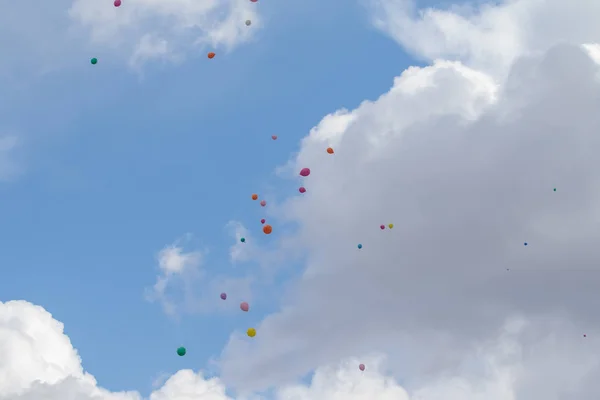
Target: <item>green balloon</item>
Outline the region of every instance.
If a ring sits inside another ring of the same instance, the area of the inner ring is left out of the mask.
[[[96,65],[98,61],[97,58],[92,58],[91,60],[91,64],[95,65],[95,63]]]
[[[240,240],[243,244],[245,242],[245,238],[241,238]]]
[[[179,347],[177,350],[177,354],[180,356],[184,356],[186,353],[186,349],[183,347]]]
[[[557,189],[555,188],[553,190],[555,193]]]

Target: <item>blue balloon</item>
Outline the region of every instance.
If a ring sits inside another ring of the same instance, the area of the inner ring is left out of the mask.
[[[358,246],[358,249],[362,249],[363,245],[362,247],[362,244],[358,244],[357,248]]]
[[[524,246],[527,246],[529,244],[526,242],[525,241]]]

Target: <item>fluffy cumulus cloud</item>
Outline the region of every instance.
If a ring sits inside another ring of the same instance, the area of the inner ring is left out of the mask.
[[[594,16],[597,5],[589,1],[517,0],[494,5],[419,12],[409,2],[380,0],[374,9],[376,23],[414,52],[433,61],[429,67],[409,69],[396,78],[389,92],[350,111],[341,110],[328,116],[305,138],[293,168],[310,167],[313,173],[304,181],[308,194],[290,199],[285,206],[287,219],[301,225],[297,239],[310,255],[304,276],[279,312],[266,318],[258,327],[259,334],[252,344],[233,335],[222,356],[222,379],[238,388],[254,390],[288,382],[320,365],[328,365],[346,356],[380,352],[389,355],[388,373],[402,379],[404,388],[416,399],[538,399],[593,398],[600,390],[591,376],[598,373],[598,343],[590,338],[600,334],[600,326],[595,315],[600,302],[596,289],[600,275],[597,224],[600,217],[600,160],[596,155],[600,146],[600,89],[594,44],[600,36]],[[395,228],[380,230],[379,224],[395,223]],[[327,156],[324,147],[335,147],[335,156]]]
[[[204,46],[221,47],[229,49],[248,40],[260,25],[257,15],[257,5],[247,0],[227,0],[223,1],[211,0],[196,1],[184,0],[123,0],[120,7],[113,7],[109,1],[75,0],[69,10],[69,16],[78,25],[89,29],[93,43],[104,45],[108,48],[121,50],[128,55],[130,64],[136,66],[145,61],[155,59],[175,61],[180,60],[191,50],[198,49]],[[252,20],[252,30],[245,25],[246,20]]]

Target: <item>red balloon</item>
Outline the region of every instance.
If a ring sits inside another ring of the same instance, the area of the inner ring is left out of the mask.
[[[272,140],[277,140],[278,136],[277,135],[273,135],[271,136]]]
[[[306,191],[307,190],[303,187],[301,187],[298,189],[300,193],[305,193]]]
[[[311,172],[309,168],[304,168],[300,171],[300,175],[304,177],[305,177],[309,176]]]
[[[114,3],[113,3],[115,7],[117,7],[121,6],[122,2],[121,0],[114,0]]]

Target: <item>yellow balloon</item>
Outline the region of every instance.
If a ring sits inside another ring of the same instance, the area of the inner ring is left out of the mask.
[[[256,330],[253,328],[249,328],[247,331],[247,335],[250,337],[255,337],[256,335]]]
[[[388,225],[389,229],[392,229],[394,226],[395,225],[391,223]]]

